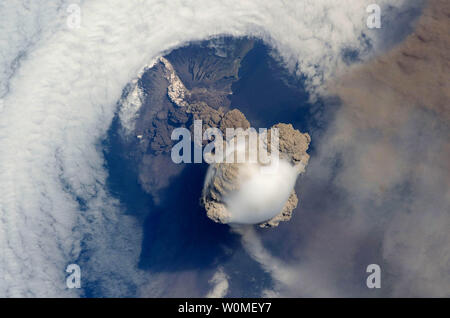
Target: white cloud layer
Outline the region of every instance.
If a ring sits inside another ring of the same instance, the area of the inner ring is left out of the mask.
[[[85,1],[81,3],[81,29],[69,29],[65,21],[68,2],[8,1],[0,4],[0,97],[3,101],[0,113],[0,296],[78,296],[77,292],[65,288],[65,265],[88,253],[90,274],[100,278],[112,272],[117,283],[101,285],[106,293],[122,293],[120,280],[143,281],[136,267],[141,233],[133,218],[125,216],[105,188],[106,173],[100,144],[110,124],[123,89],[142,67],[164,52],[187,42],[222,34],[259,36],[276,48],[288,66],[305,73],[312,88],[318,86],[339,68],[341,49],[360,46],[359,36],[365,29],[365,8],[368,1],[341,0],[265,1],[110,1]],[[377,2],[401,6],[405,1],[384,1]]]

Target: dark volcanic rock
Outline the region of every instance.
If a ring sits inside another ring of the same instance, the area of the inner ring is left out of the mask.
[[[232,83],[238,80],[238,73],[240,66],[240,62],[254,45],[254,41],[248,38],[238,39],[227,38],[208,41],[204,41],[188,47],[172,51],[166,58],[171,62],[181,80],[185,85],[187,89],[191,91],[191,95],[187,100],[190,104],[201,101],[205,102],[210,106],[216,109],[220,107],[229,108],[230,102],[227,97],[231,92],[231,87]]]

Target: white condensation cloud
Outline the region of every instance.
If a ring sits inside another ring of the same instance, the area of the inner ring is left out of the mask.
[[[64,282],[66,265],[78,257],[81,250],[80,241],[88,235],[91,261],[100,274],[109,270],[141,281],[141,273],[135,270],[141,233],[134,221],[123,215],[114,199],[109,196],[105,188],[106,173],[100,144],[113,118],[123,88],[144,66],[168,50],[193,40],[198,40],[221,34],[259,36],[277,49],[284,62],[306,75],[311,87],[318,86],[340,68],[340,51],[347,46],[359,47],[358,38],[365,27],[367,1],[305,1],[170,1],[90,1],[81,3],[81,28],[71,30],[65,22],[67,3],[26,1],[4,2],[0,7],[0,66],[0,87],[3,106],[0,110],[0,278],[0,296],[78,296],[77,291],[66,289]],[[115,252],[113,240],[130,243],[123,253]],[[392,1],[399,6],[405,1]],[[80,202],[84,202],[84,208],[80,210]]]

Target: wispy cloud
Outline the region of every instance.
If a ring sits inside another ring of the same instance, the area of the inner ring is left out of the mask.
[[[223,269],[224,268],[219,268],[214,274],[210,281],[211,284],[213,284],[213,288],[209,291],[206,297],[211,298],[222,298],[226,296],[228,291],[229,286],[228,277],[225,273]]]

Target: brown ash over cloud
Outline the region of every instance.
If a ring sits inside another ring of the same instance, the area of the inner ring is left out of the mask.
[[[269,250],[299,270],[293,283],[279,287],[282,294],[293,296],[316,296],[327,295],[334,290],[336,296],[371,296],[441,297],[450,295],[450,162],[450,94],[450,34],[450,2],[441,0],[430,0],[411,35],[390,51],[364,64],[355,65],[344,75],[328,83],[328,92],[340,98],[342,105],[335,119],[319,142],[318,153],[312,156],[304,179],[299,186],[300,206],[290,223],[280,226],[281,232],[261,233],[266,246],[278,246]],[[365,286],[366,266],[372,263],[380,264],[382,271],[382,289],[370,290]],[[276,240],[284,240],[282,245],[275,245]]]

